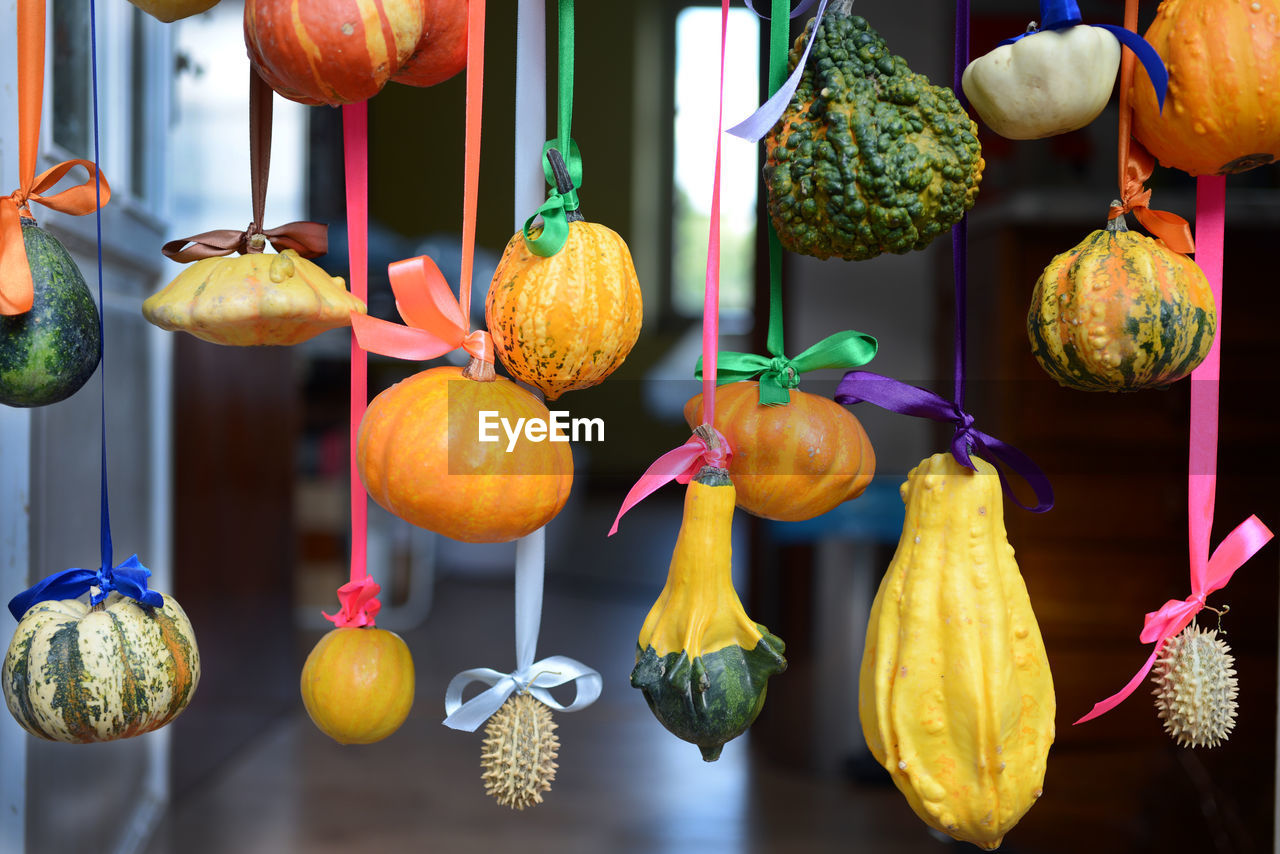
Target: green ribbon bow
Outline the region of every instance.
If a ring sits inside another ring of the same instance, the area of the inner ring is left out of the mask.
[[[548,140],[543,147],[543,171],[551,188],[547,199],[537,211],[524,222],[523,233],[525,243],[530,252],[541,257],[551,257],[560,251],[567,239],[568,233],[569,213],[579,209],[577,189],[581,184],[583,171],[581,157],[576,141],[570,138],[567,145],[567,155],[558,145],[559,139]],[[548,153],[554,149],[563,155],[569,182],[567,186],[560,186]],[[533,234],[533,222],[539,217],[543,219],[541,234]]]
[[[793,358],[727,351],[719,353],[717,369],[717,385],[759,378],[759,401],[761,405],[786,405],[790,398],[789,390],[799,386],[799,373],[822,369],[850,369],[867,364],[876,354],[878,346],[876,339],[870,335],[850,330],[828,336]],[[702,378],[702,361],[699,357],[695,371],[696,379]]]

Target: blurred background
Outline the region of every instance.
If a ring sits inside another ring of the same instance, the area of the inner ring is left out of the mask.
[[[479,775],[480,737],[442,728],[444,685],[467,667],[513,668],[513,545],[469,546],[414,528],[371,505],[369,567],[383,587],[381,625],[405,636],[418,666],[418,700],[406,726],[379,745],[342,748],[314,729],[301,706],[297,676],[348,574],[348,333],[334,330],[295,348],[225,348],[149,327],[138,305],[179,270],[158,253],[163,240],[250,221],[246,61],[237,0],[225,0],[208,12],[166,27],[123,3],[100,10],[104,102],[103,165],[117,194],[104,211],[109,459],[118,560],[134,550],[191,615],[203,658],[203,678],[191,707],[169,728],[128,742],[87,746],[35,743],[6,718],[0,729],[0,852],[356,852],[371,851],[742,852],[931,851],[959,844],[930,835],[864,748],[857,717],[857,672],[869,603],[896,544],[903,512],[897,489],[912,465],[949,443],[948,429],[863,406],[854,408],[877,450],[877,477],[864,496],[806,524],[734,518],[734,577],[749,614],[787,642],[788,671],[774,679],[761,718],[712,765],[660,727],[628,681],[638,629],[663,583],[679,523],[683,490],[669,485],[628,515],[614,538],[605,536],[627,488],[655,457],[688,439],[680,408],[694,394],[715,126],[718,5],[677,0],[578,4],[574,134],[584,155],[583,212],[627,239],[645,292],[645,328],[627,362],[604,385],[560,399],[574,417],[602,417],[606,441],[575,446],[576,480],[568,505],[548,527],[546,603],[538,655],[569,654],[604,674],[603,699],[580,713],[560,716],[560,771],[544,805],[516,814],[485,797]],[[1212,602],[1232,606],[1224,625],[1240,676],[1240,719],[1230,741],[1213,750],[1181,750],[1163,732],[1144,689],[1106,717],[1076,728],[1070,723],[1127,681],[1149,652],[1137,641],[1144,613],[1188,594],[1185,497],[1188,385],[1118,397],[1061,390],[1033,362],[1024,331],[1029,292],[1045,263],[1103,224],[1117,183],[1115,99],[1090,128],[1047,140],[1011,142],[982,131],[986,171],[970,222],[968,408],[981,428],[1026,451],[1052,478],[1058,505],[1043,516],[1006,506],[1006,523],[1049,651],[1060,712],[1043,796],[1000,849],[1013,852],[1270,851],[1276,835],[1277,562],[1269,545]],[[1280,170],[1272,165],[1229,179],[1220,466],[1214,543],[1251,513],[1278,525],[1274,318],[1280,309],[1270,248],[1280,226]],[[424,90],[391,84],[370,102],[370,313],[398,321],[384,270],[391,260],[429,253],[456,286],[460,254],[464,78]],[[881,344],[870,369],[950,395],[954,331],[950,240],[945,235],[924,251],[854,263],[787,256],[784,275],[788,354],[844,328],[871,333]],[[97,382],[66,402],[36,411],[0,411],[1,579],[9,591],[97,557]],[[309,218],[331,225],[327,272],[348,279],[340,111],[276,101],[267,225]],[[517,220],[512,200],[514,149],[515,5],[490,3],[473,324],[482,324],[484,288]],[[767,287],[757,146],[724,137],[723,348],[764,352]],[[84,0],[51,0],[50,74],[42,152],[49,160],[91,155]],[[950,4],[858,0],[857,8],[914,70],[950,85],[954,21]],[[725,125],[746,116],[761,99],[764,23],[735,3],[730,28]],[[1028,0],[980,0],[973,4],[972,55],[1024,30],[1039,8]],[[1152,178],[1153,206],[1193,217],[1194,182],[1163,168]],[[89,271],[95,266],[92,219],[40,214]],[[427,366],[371,357],[371,395]],[[1080,2],[1086,21],[1121,23],[1122,1]],[[555,8],[548,10],[548,128],[554,127]],[[16,186],[13,129],[0,129],[1,177]],[[802,388],[830,396],[839,372],[814,373]],[[17,114],[8,88],[0,92],[0,115]]]

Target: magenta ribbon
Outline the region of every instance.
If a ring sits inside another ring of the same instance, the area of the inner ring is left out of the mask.
[[[1218,402],[1222,324],[1222,264],[1225,223],[1225,178],[1221,176],[1202,176],[1197,179],[1196,231],[1196,260],[1208,279],[1218,310],[1218,332],[1207,357],[1191,374],[1191,385],[1188,496],[1189,549],[1191,595],[1183,600],[1168,600],[1158,611],[1146,613],[1140,641],[1156,645],[1136,675],[1117,693],[1095,704],[1091,711],[1074,723],[1083,723],[1109,711],[1133,693],[1152,668],[1165,642],[1186,627],[1204,607],[1207,595],[1226,586],[1232,575],[1273,537],[1272,532],[1254,515],[1235,528],[1209,556],[1209,542],[1214,516],[1218,429]]]
[[[699,436],[694,435],[684,444],[664,454],[653,462],[628,492],[609,532],[610,537],[617,532],[621,517],[630,509],[662,486],[673,480],[685,485],[705,466],[727,468],[727,461],[732,452],[727,440],[712,427],[718,446],[713,449]]]
[[[382,605],[377,598],[381,588],[370,576],[366,575],[356,580],[350,581],[338,588],[337,593],[341,606],[339,613],[332,615],[322,612],[324,616],[339,628],[348,627],[371,627],[375,625],[375,618]]]

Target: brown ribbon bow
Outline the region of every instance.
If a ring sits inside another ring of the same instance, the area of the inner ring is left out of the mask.
[[[1132,112],[1129,96],[1134,72],[1135,55],[1125,47],[1122,55],[1119,102],[1119,174],[1118,179],[1122,204],[1110,209],[1109,219],[1131,211],[1142,226],[1171,249],[1184,254],[1194,253],[1194,244],[1191,227],[1185,218],[1169,212],[1149,208],[1151,190],[1144,186],[1154,170],[1155,160],[1142,144],[1131,136]],[[1124,28],[1137,32],[1137,0],[1126,0]]]
[[[43,0],[19,0],[17,8],[19,134],[19,188],[9,195],[0,197],[0,315],[19,315],[31,310],[33,300],[33,283],[21,229],[21,219],[32,217],[28,204],[36,202],[57,211],[73,215],[85,215],[96,211],[100,204],[106,204],[110,197],[110,186],[92,161],[83,159],[65,161],[35,176],[43,92],[45,31],[45,5]],[[53,194],[45,195],[76,166],[83,166],[89,173],[83,183]]]
[[[261,253],[269,241],[279,252],[290,248],[306,259],[327,253],[327,225],[308,221],[296,221],[270,229],[262,228],[269,171],[274,93],[251,65],[250,104],[250,149],[253,220],[245,230],[219,229],[169,241],[162,248],[162,253],[172,260],[184,263],[238,252],[242,254]]]

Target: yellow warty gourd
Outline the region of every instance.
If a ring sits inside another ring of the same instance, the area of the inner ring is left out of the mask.
[[[911,471],[902,489],[907,514],[899,545],[872,605],[860,678],[859,715],[868,746],[923,821],[953,837],[992,851],[1041,795],[1048,752],[1054,737],[1055,696],[1043,641],[1003,525],[1001,485],[993,466],[975,457],[976,473],[964,468],[948,453],[931,456]]]

